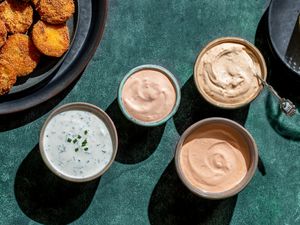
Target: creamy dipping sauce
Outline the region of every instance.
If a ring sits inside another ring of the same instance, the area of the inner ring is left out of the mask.
[[[58,113],[50,120],[45,129],[43,139],[44,154],[50,163],[59,173],[71,178],[86,178],[94,176],[103,170],[110,162],[113,156],[113,145],[109,130],[104,122],[98,117],[92,113],[86,111],[76,110],[72,110]]]
[[[228,126],[220,124],[216,124],[212,125],[206,125],[192,132],[185,141],[182,147],[179,158],[180,166],[185,177],[192,186],[205,192],[216,193],[223,192],[231,189],[238,185],[246,175],[249,167],[250,157],[249,149],[240,134],[232,128]]]
[[[221,43],[207,50],[202,56],[197,66],[196,73],[196,77],[198,85],[209,99],[215,103],[220,103],[224,105],[231,106],[243,104],[250,102],[260,91],[260,81],[254,76],[257,74],[262,77],[261,65],[251,49],[244,45],[236,43]]]
[[[172,83],[166,74],[157,70],[153,69],[143,69],[133,74],[128,78],[123,87],[122,92],[122,101],[127,112],[134,118],[141,121],[146,122],[155,122],[160,121],[169,115],[172,111],[175,105],[176,101],[176,91]]]

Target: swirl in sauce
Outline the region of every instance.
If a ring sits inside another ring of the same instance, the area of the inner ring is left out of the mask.
[[[239,184],[246,175],[249,165],[249,159],[250,157],[247,145],[244,143],[240,134],[232,128],[225,125],[218,125],[207,125],[196,130],[186,139],[181,150],[180,157],[180,164],[184,175],[187,179],[195,188],[200,189],[205,192],[223,192],[232,188]]]
[[[207,96],[210,99],[215,102],[227,105],[237,105],[249,102],[259,93],[260,87],[260,83],[254,74],[261,76],[261,68],[257,58],[249,48],[241,44],[233,43],[222,43],[207,50],[203,55],[197,68],[197,78],[198,84]]]
[[[157,70],[151,69],[145,69],[137,72],[131,75],[127,80],[124,85],[122,92],[122,100],[126,110],[132,117],[138,120],[145,122],[155,122],[160,121],[170,114],[172,111],[176,102],[176,92],[174,87],[172,83],[167,76],[163,73]]]

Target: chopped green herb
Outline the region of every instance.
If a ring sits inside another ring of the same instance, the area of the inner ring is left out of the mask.
[[[81,139],[81,136],[79,135],[76,137],[79,139]]]
[[[84,147],[84,151],[87,151],[88,150],[87,146],[85,149]]]
[[[67,142],[71,143],[72,141],[73,140],[69,138],[68,137]]]
[[[85,129],[84,134],[87,135],[88,133],[87,129],[86,131]]]
[[[79,148],[75,148],[75,152],[78,152],[79,150]]]
[[[82,142],[81,146],[84,147],[87,145],[87,139],[86,139]]]
[[[74,139],[73,141],[74,145],[77,141],[77,139]]]

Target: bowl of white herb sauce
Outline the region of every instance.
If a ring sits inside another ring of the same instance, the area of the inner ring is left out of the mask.
[[[117,152],[118,141],[117,132],[113,122],[105,112],[96,106],[86,103],[70,103],[62,106],[52,112],[44,124],[41,131],[39,144],[41,155],[45,163],[51,171],[60,177],[66,180],[76,182],[86,182],[97,178],[107,171],[113,162]]]

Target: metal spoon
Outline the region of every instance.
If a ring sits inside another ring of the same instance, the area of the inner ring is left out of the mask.
[[[257,74],[254,75],[261,81],[263,85],[269,89],[269,90],[279,101],[281,111],[286,114],[286,115],[290,117],[294,115],[295,115],[296,111],[296,107],[289,99],[281,98],[272,86],[270,85]]]

